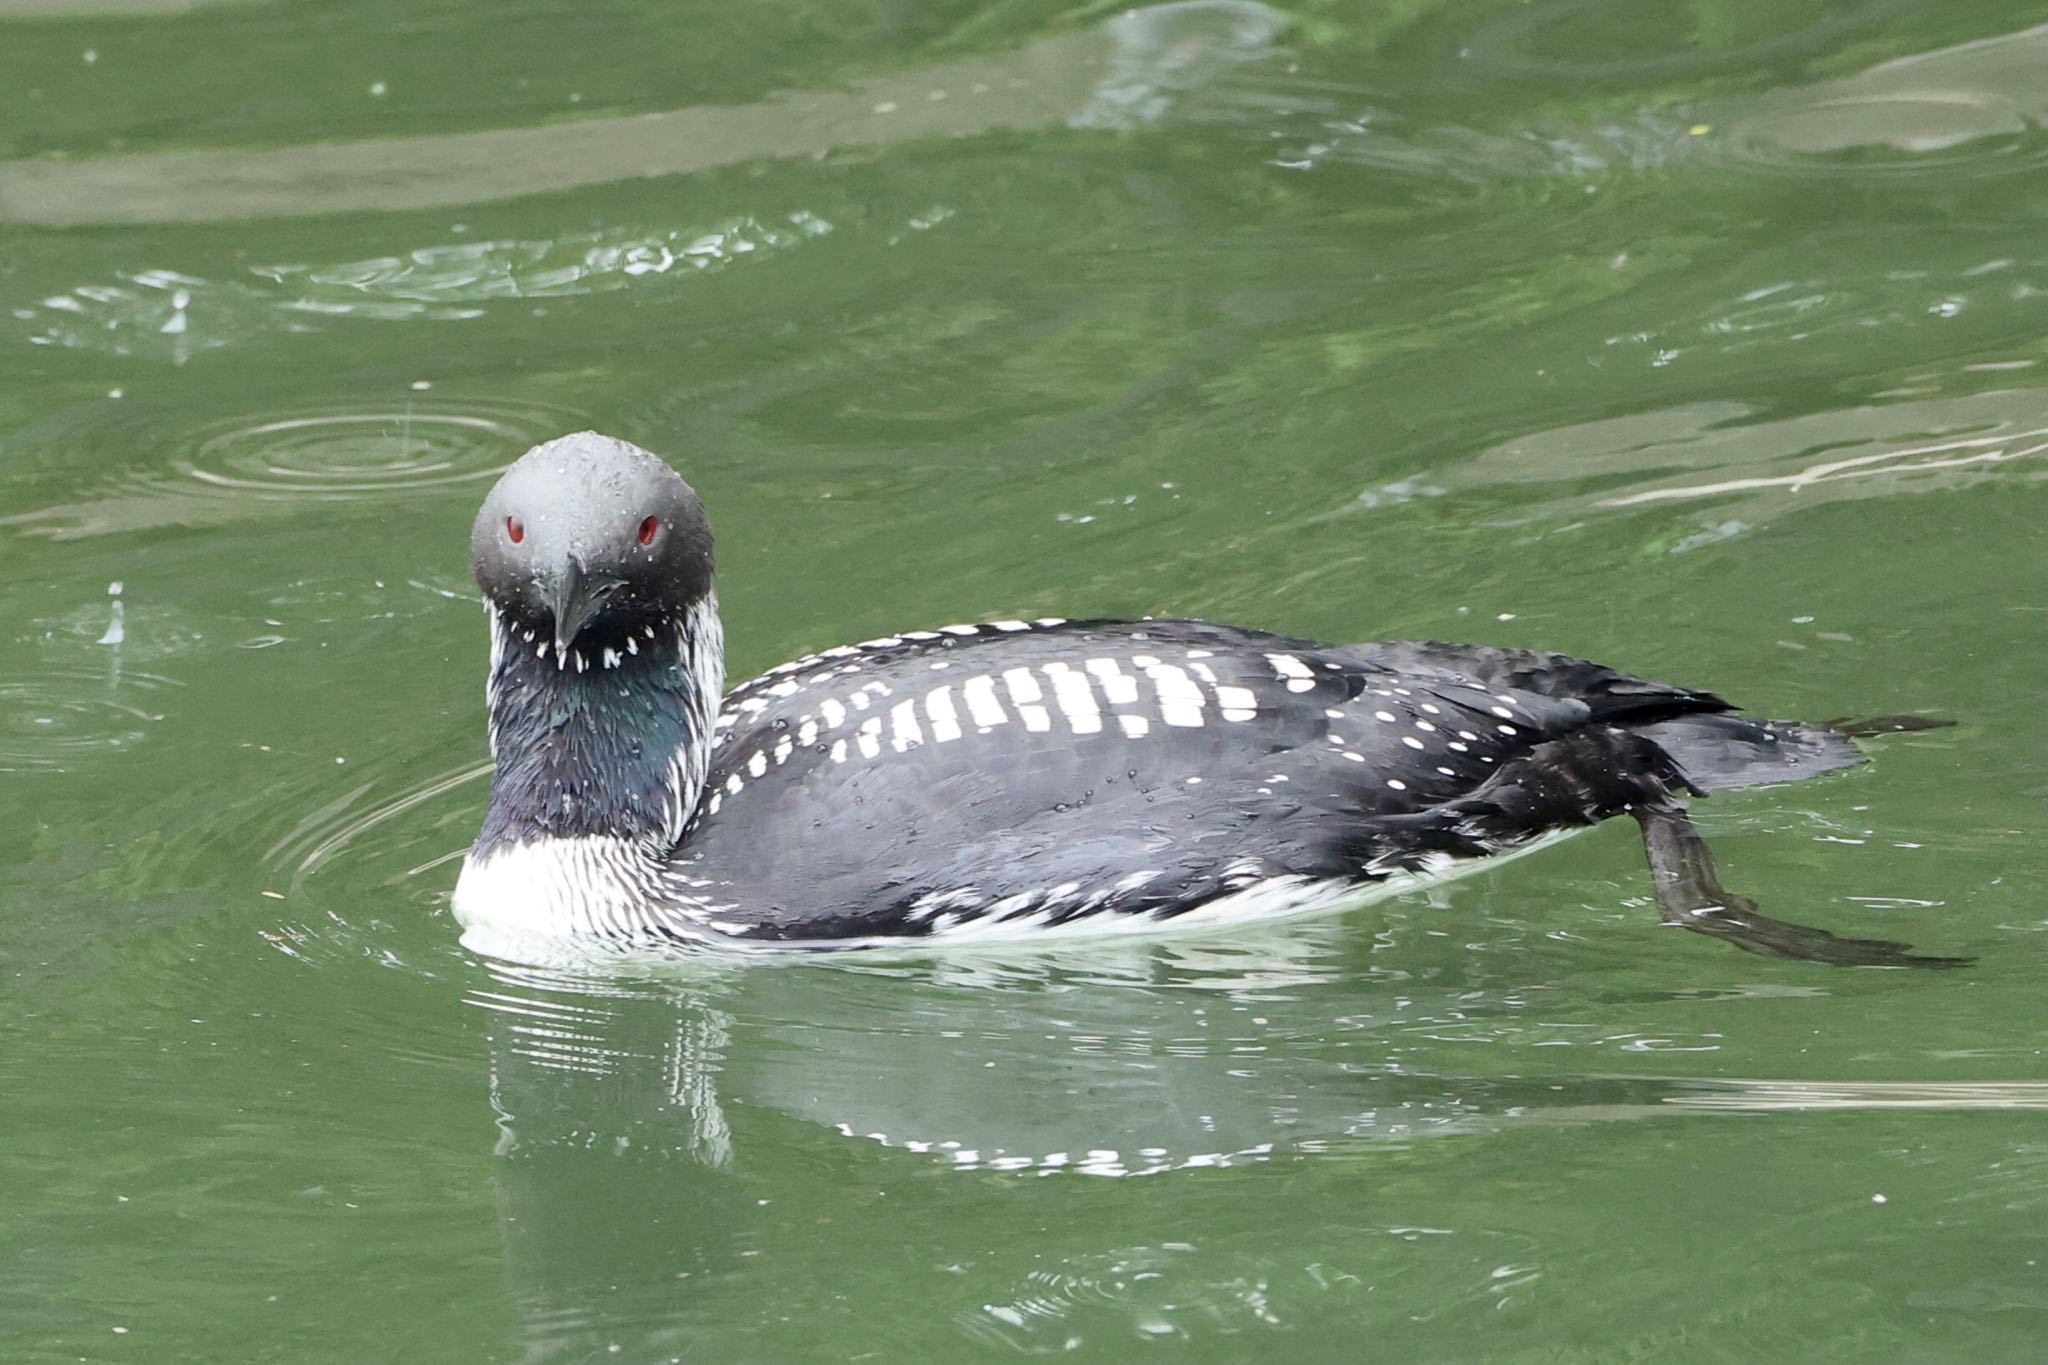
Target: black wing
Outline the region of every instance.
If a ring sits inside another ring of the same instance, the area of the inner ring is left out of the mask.
[[[1051,923],[1102,913],[1173,913],[1225,892],[1274,879],[1359,880],[1498,850],[1553,827],[1591,822],[1648,793],[1663,795],[1670,764],[1619,753],[1594,704],[1541,684],[1555,674],[1460,668],[1445,646],[1337,647],[1198,622],[1016,622],[918,633],[810,657],[742,686],[729,701],[705,794],[677,859],[698,886],[731,889],[734,922],[788,938],[925,932],[992,915]],[[1719,701],[1602,671],[1615,698],[1631,683],[1662,697],[1660,715]]]

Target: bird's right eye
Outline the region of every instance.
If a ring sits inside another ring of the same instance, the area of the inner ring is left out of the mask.
[[[521,543],[525,535],[525,529],[523,524],[517,517],[507,516],[505,523],[505,528],[508,539],[515,544]]]

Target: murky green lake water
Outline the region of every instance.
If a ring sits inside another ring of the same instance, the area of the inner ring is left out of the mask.
[[[2038,1361],[2048,1346],[2043,664],[2048,563],[2048,38],[2037,5],[1733,0],[1159,6],[452,3],[0,0],[0,1356],[11,1362],[1124,1361]],[[1024,957],[893,958],[576,979],[467,956],[444,906],[484,800],[483,626],[466,565],[467,525],[494,472],[536,439],[593,425],[669,455],[705,495],[718,529],[733,675],[886,630],[997,616],[1191,614],[1319,637],[1428,636],[1559,648],[1808,718],[1927,710],[1959,725],[1885,740],[1858,772],[1701,805],[1729,881],[1787,917],[1978,959],[1951,973],[1834,970],[1752,957],[1658,926],[1633,829],[1610,826],[1441,890],[1287,928]]]

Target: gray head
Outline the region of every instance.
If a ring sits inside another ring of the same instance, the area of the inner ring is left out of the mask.
[[[573,641],[614,649],[646,628],[675,622],[711,591],[713,571],[712,537],[703,506],[691,487],[657,456],[629,443],[586,430],[535,446],[507,469],[485,500],[472,529],[474,575],[488,600],[513,623],[553,640],[559,663]]]

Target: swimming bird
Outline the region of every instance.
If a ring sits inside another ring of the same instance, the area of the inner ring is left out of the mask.
[[[711,529],[698,494],[661,458],[622,440],[584,431],[535,446],[508,468],[478,511],[470,548],[489,616],[488,731],[496,768],[483,827],[465,861],[452,906],[471,942],[509,935],[638,949],[720,944],[818,947],[1008,939],[1231,922],[1356,903],[1365,892],[1442,876],[1624,813],[1639,822],[1661,918],[1759,953],[1859,966],[1939,963],[1892,941],[1853,939],[1772,919],[1724,887],[1682,801],[1690,795],[1817,776],[1860,761],[1850,738],[1822,726],[1751,718],[1711,693],[1652,681],[1560,654],[1433,642],[1322,643],[1196,620],[1001,620],[917,630],[828,649],[781,665],[726,694]]]

